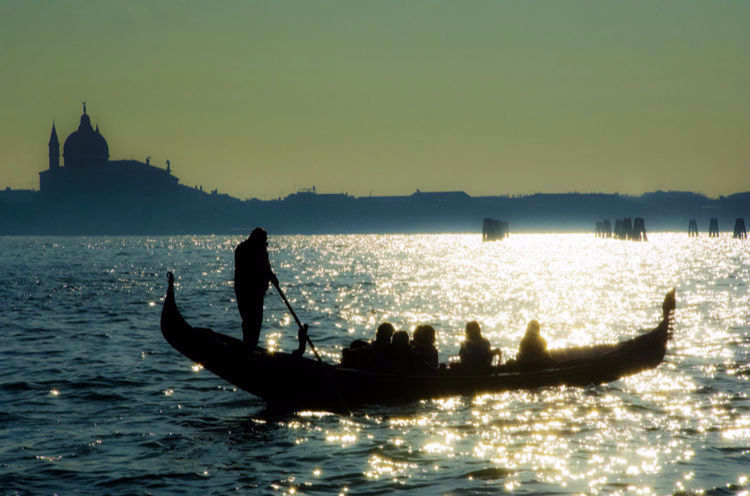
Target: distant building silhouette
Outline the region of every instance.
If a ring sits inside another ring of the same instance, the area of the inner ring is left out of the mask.
[[[48,144],[49,154],[49,169],[56,169],[60,167],[60,160],[59,143],[54,122],[51,133],[50,140]]]
[[[96,130],[92,129],[90,118],[86,111],[86,107],[84,102],[83,107],[83,111],[77,131],[71,133],[65,141],[63,154],[65,167],[72,169],[91,169],[96,167],[105,165],[109,158],[109,151],[107,142],[99,132],[98,125]]]
[[[121,197],[137,198],[165,195],[176,190],[179,180],[171,174],[171,166],[165,170],[151,165],[147,158],[147,163],[131,160],[110,161],[108,143],[99,130],[99,125],[94,129],[84,103],[78,129],[68,136],[63,147],[63,164],[60,164],[60,147],[54,122],[48,146],[49,150],[49,169],[40,172],[40,192],[46,198],[74,200],[96,197],[104,198]]]
[[[750,211],[750,191],[712,199],[697,193],[675,191],[646,193],[640,196],[594,193],[536,194],[520,196],[472,196],[462,191],[418,191],[408,196],[378,196],[356,197],[345,193],[321,194],[314,188],[269,200],[250,198],[241,200],[204,187],[180,185],[169,160],[164,168],[152,166],[153,161],[111,160],[108,143],[84,107],[78,126],[65,140],[62,149],[54,120],[48,142],[49,167],[39,173],[40,191],[0,189],[0,234],[150,234],[245,233],[260,224],[275,233],[322,234],[359,233],[477,233],[477,221],[492,212],[505,212],[513,219],[514,230],[535,232],[591,230],[591,212],[602,212],[614,219],[615,212],[629,212],[649,218],[650,228],[657,230],[684,228],[684,216],[695,219],[708,213],[726,218],[747,218]],[[615,219],[616,238],[632,239],[633,226],[630,219]],[[599,225],[599,234],[610,238],[612,228],[609,219]],[[508,228],[505,222],[498,231],[507,236]],[[645,226],[641,226],[641,239],[645,239]],[[719,225],[712,221],[717,235]]]

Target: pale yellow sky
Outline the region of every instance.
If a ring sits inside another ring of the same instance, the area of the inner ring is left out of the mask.
[[[152,164],[163,165],[168,158],[181,182],[244,197],[273,198],[316,184],[319,191],[365,195],[408,194],[416,190],[464,190],[473,195],[572,191],[638,193],[660,189],[693,190],[714,196],[750,190],[750,28],[750,1],[638,1],[461,2],[449,1],[148,2],[30,1],[0,0],[0,186],[38,189],[38,172],[47,167],[47,142],[53,118],[61,141],[77,127],[83,100],[109,143],[111,159],[152,157]]]

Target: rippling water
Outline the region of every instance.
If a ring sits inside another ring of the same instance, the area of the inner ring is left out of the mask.
[[[270,236],[271,261],[300,318],[311,324],[311,338],[330,361],[353,339],[373,336],[376,325],[387,320],[406,330],[425,322],[437,327],[441,362],[456,354],[466,320],[480,320],[486,337],[512,357],[529,319],[539,320],[550,347],[617,341],[658,323],[662,297],[671,286],[677,287],[677,325],[665,361],[658,369],[606,385],[586,388],[550,388],[359,409],[349,417],[318,412],[278,415],[265,411],[262,401],[222,381],[172,350],[159,333],[159,319],[168,269],[177,275],[177,301],[189,322],[240,337],[239,318],[233,298],[233,249],[239,237],[0,238],[0,302],[0,343],[0,494],[388,494],[399,488],[422,494],[573,493],[609,494],[750,493],[750,295],[750,244],[727,237],[690,239],[684,234],[654,233],[647,244],[619,242],[581,234],[515,235],[502,242],[482,243],[478,235]],[[263,339],[265,346],[286,350],[296,348],[296,329],[277,294],[268,292]]]

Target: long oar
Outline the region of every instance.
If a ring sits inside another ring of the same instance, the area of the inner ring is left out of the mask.
[[[308,343],[316,358],[323,368],[337,395],[345,411],[349,414],[352,414],[346,403],[340,391],[337,386],[335,381],[328,370],[327,365],[322,360],[307,332],[305,334],[307,342]],[[274,285],[285,304],[295,320],[300,329],[302,329],[303,325],[291,306],[288,300],[278,283],[273,282]]]

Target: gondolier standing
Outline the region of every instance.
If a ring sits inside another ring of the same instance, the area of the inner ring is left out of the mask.
[[[263,311],[264,297],[270,281],[278,286],[278,281],[270,266],[267,249],[267,235],[265,230],[259,227],[254,229],[248,238],[239,244],[235,250],[235,267],[234,286],[238,308],[242,319],[243,340],[250,350],[254,349],[257,345],[263,320]]]

